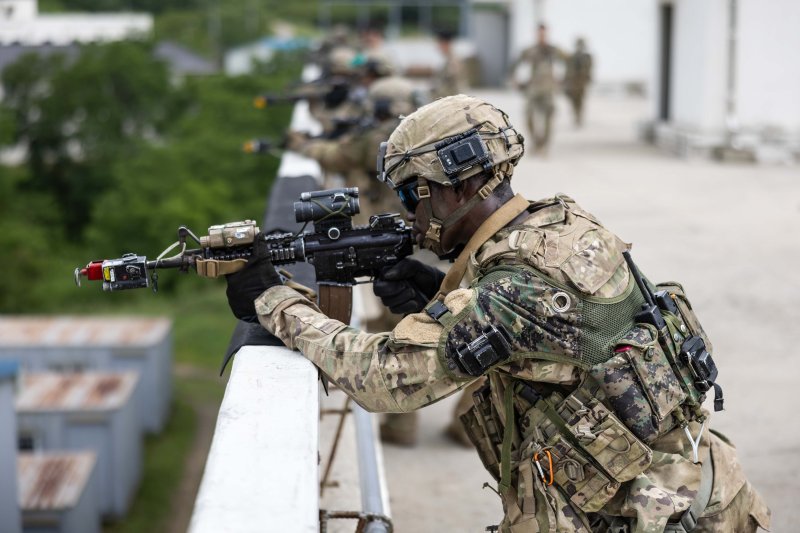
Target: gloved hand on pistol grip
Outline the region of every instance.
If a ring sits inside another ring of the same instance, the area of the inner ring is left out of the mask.
[[[259,322],[255,308],[255,300],[267,289],[274,286],[280,285],[284,282],[270,261],[265,258],[256,257],[250,259],[243,269],[231,274],[226,275],[227,285],[226,293],[229,306],[236,317],[241,320],[254,323]]]
[[[436,294],[444,277],[444,273],[435,268],[413,259],[405,258],[394,265],[383,270],[373,285],[374,294],[380,298],[383,304],[396,314],[419,313]]]

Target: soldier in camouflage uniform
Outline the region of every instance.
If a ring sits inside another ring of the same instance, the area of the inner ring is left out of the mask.
[[[550,145],[552,133],[552,124],[555,111],[555,97],[557,89],[557,82],[554,71],[557,63],[566,60],[566,54],[548,42],[547,37],[547,27],[539,24],[536,44],[522,51],[519,57],[511,66],[512,75],[521,64],[525,64],[530,70],[529,78],[522,86],[526,101],[525,115],[529,132],[533,141],[535,153],[546,153]]]
[[[680,285],[673,283],[658,285],[665,323],[660,329],[638,319],[644,298],[622,253],[630,248],[567,195],[531,202],[512,192],[510,180],[523,151],[522,139],[503,112],[480,99],[459,95],[437,100],[404,119],[381,148],[379,176],[395,190],[409,212],[417,243],[443,257],[458,257],[423,311],[409,314],[390,332],[370,335],[328,317],[302,295],[283,285],[268,261],[254,260],[241,272],[228,276],[229,305],[238,318],[257,320],[292,349],[297,349],[358,403],[374,412],[407,412],[435,402],[482,378],[487,384],[474,394],[474,406],[462,419],[484,465],[497,482],[505,512],[501,532],[751,532],[769,525],[769,510],[744,475],[729,440],[708,428],[710,414],[701,407],[704,397],[688,366],[678,360],[676,347],[691,340],[712,349]],[[412,275],[401,281],[411,302],[431,290]]]
[[[592,56],[586,50],[585,40],[579,37],[576,41],[576,48],[574,53],[570,55],[566,61],[563,88],[572,106],[574,117],[576,127],[581,127],[583,123],[584,100],[587,87],[592,79]]]
[[[366,106],[370,114],[352,131],[335,140],[312,138],[297,132],[290,132],[287,139],[287,148],[318,161],[325,173],[337,173],[343,175],[346,187],[358,187],[360,192],[361,211],[354,221],[358,224],[366,224],[370,215],[391,212],[401,212],[402,207],[396,196],[374,178],[375,158],[375,147],[391,133],[400,122],[400,116],[409,114],[416,109],[414,85],[408,80],[401,77],[387,77],[374,82],[369,89]]]
[[[433,98],[439,98],[451,95],[461,94],[466,92],[467,84],[466,72],[462,62],[453,49],[453,34],[450,32],[440,32],[437,37],[437,43],[440,51],[444,57],[445,63],[434,77],[432,87],[432,94]]]

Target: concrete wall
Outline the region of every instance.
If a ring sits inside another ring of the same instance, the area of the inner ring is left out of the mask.
[[[800,2],[793,0],[737,0],[736,19],[737,29],[733,63],[735,71],[733,91],[729,90],[730,34],[730,0],[674,0],[670,2],[674,10],[672,73],[670,106],[672,119],[657,128],[656,140],[662,145],[683,155],[699,150],[721,146],[730,138],[736,149],[751,153],[756,160],[792,161],[792,152],[800,155],[800,65],[794,55],[800,47],[800,33],[797,29],[800,18]],[[733,95],[733,113],[728,112],[728,96]],[[657,115],[657,100],[654,104],[654,119]],[[654,28],[661,31],[656,17]]]
[[[29,20],[35,18],[38,14],[38,4],[37,0],[0,0],[0,23],[14,21]]]
[[[725,117],[726,54],[726,40],[728,20],[726,7],[729,0],[682,1],[675,2],[673,42],[672,81],[671,85],[672,99],[672,117],[675,124],[685,128],[698,129],[718,128],[722,125]]]
[[[747,125],[770,125],[800,133],[800,61],[797,56],[800,46],[800,3],[796,0],[739,0],[739,64],[737,76],[739,107],[738,111],[740,123]]]
[[[550,39],[552,43],[568,51],[573,50],[576,38],[582,36],[586,38],[589,50],[595,56],[595,80],[600,84],[616,86],[630,83],[641,84],[647,89],[652,88],[653,78],[652,60],[655,54],[655,41],[653,35],[653,21],[656,15],[656,4],[641,0],[521,0],[510,0],[508,4],[509,12],[509,51],[512,60],[518,57],[520,51],[535,42],[536,26],[543,21],[550,28]]]
[[[594,78],[600,84],[641,83],[648,90],[652,88],[653,78],[652,62],[656,52],[652,25],[656,15],[656,5],[652,2],[637,0],[551,0],[542,3],[543,12],[540,18],[549,25],[551,42],[571,52],[577,37],[582,36],[586,38],[589,51],[594,55]]]
[[[319,490],[318,453],[319,397],[316,368],[304,357],[283,347],[245,346],[237,354],[233,362],[231,374],[219,414],[212,444],[189,528],[190,533],[215,533],[221,531],[234,531],[242,533],[269,531],[315,532],[319,529]]]

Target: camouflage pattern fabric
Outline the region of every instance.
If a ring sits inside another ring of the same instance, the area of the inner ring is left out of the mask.
[[[551,138],[553,117],[555,109],[555,95],[558,88],[558,82],[555,76],[555,64],[566,60],[566,54],[559,49],[549,44],[536,44],[522,51],[512,67],[512,72],[520,64],[525,63],[531,68],[530,79],[523,85],[523,92],[525,96],[525,110],[526,124],[533,140],[534,148],[538,150],[544,149],[549,145]]]
[[[464,93],[468,87],[465,68],[461,60],[451,52],[446,58],[444,64],[434,78],[432,86],[432,94],[433,98],[440,98]]]
[[[593,61],[591,54],[583,51],[578,51],[568,56],[565,62],[565,73],[563,85],[565,91],[569,96],[578,95],[582,96],[591,80]]]
[[[465,132],[464,117],[470,126],[477,129],[491,156],[496,170],[508,177],[512,177],[514,166],[524,152],[522,138],[511,125],[506,114],[494,106],[476,98],[464,95],[455,95],[443,98],[422,107],[404,119],[388,138],[386,155],[384,160],[387,176],[396,187],[412,179],[422,178],[447,186],[453,186],[434,150],[435,145],[442,140]],[[457,175],[459,180],[464,180],[483,171],[478,164],[473,168],[466,169]]]
[[[606,531],[596,523],[599,516],[626,517],[633,533],[661,533],[669,520],[676,520],[690,505],[699,488],[701,466],[692,462],[693,450],[681,428],[668,429],[646,445],[624,435],[619,422],[602,407],[603,392],[598,389],[595,398],[569,399],[589,375],[579,356],[581,329],[580,300],[556,311],[552,292],[559,288],[581,298],[616,301],[630,276],[620,254],[627,246],[566,196],[532,204],[530,217],[519,226],[507,227],[483,245],[472,257],[469,288],[456,289],[444,297],[451,316],[441,324],[424,313],[407,315],[391,332],[369,334],[324,316],[316,306],[285,285],[271,288],[255,301],[261,324],[291,348],[299,350],[366,410],[382,412],[406,412],[436,402],[475,380],[452,364],[452,347],[465,340],[484,323],[504,325],[512,334],[516,356],[486,371],[489,383],[473,409],[462,417],[485,466],[498,481],[509,469],[508,489],[503,491],[504,518],[500,531],[517,533],[543,531]],[[769,511],[746,481],[732,446],[721,437],[705,429],[699,443],[699,461],[713,460],[716,466],[711,500],[704,515],[705,531],[745,531],[754,522],[768,527]],[[547,398],[553,409],[543,411],[514,392],[523,381]],[[642,332],[620,342],[646,345],[650,338]],[[597,232],[586,249],[578,228]],[[689,421],[689,431],[696,438],[701,432],[701,422]],[[595,475],[579,465],[588,465],[608,479]],[[524,277],[531,269],[541,270],[541,276]],[[697,413],[708,426],[708,412]],[[553,463],[541,459],[549,451]],[[557,482],[547,483],[551,470]],[[576,256],[582,268],[574,268]],[[595,253],[580,255],[589,248]]]
[[[566,54],[556,47],[549,44],[536,44],[523,50],[511,68],[513,72],[521,63],[527,63],[531,70],[530,78],[524,86],[524,91],[529,97],[546,94],[553,95],[559,86],[555,76],[555,64],[567,60]]]
[[[325,172],[341,174],[344,178],[346,187],[359,187],[361,211],[353,220],[358,224],[366,224],[371,214],[386,213],[402,213],[402,207],[396,195],[377,180],[375,178],[375,160],[378,146],[396,126],[400,119],[392,119],[360,129],[337,140],[314,139],[293,147],[298,152],[317,161]]]

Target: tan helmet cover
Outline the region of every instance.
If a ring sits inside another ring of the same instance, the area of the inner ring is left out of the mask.
[[[327,60],[327,65],[328,71],[332,74],[344,75],[351,74],[356,70],[353,64],[356,57],[356,53],[352,48],[345,46],[337,46],[330,51]]]
[[[391,76],[395,73],[395,68],[393,63],[389,56],[382,50],[371,50],[366,53],[361,66],[364,70],[379,78]]]
[[[416,90],[412,82],[406,78],[399,76],[389,76],[375,81],[370,87],[368,93],[368,100],[370,107],[374,108],[375,104],[381,101],[386,101],[390,102],[389,109],[390,114],[395,117],[412,113],[416,108],[415,102]]]
[[[514,167],[524,152],[524,138],[511,125],[506,114],[491,104],[472,96],[455,95],[439,99],[422,107],[404,119],[392,133],[387,143],[383,164],[387,183],[396,188],[404,182],[419,177],[448,186],[452,185],[451,179],[446,175],[435,148],[436,143],[476,127],[491,157],[492,168],[510,178]],[[462,170],[456,179],[463,181],[481,172],[483,167],[475,166]]]

